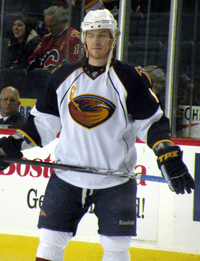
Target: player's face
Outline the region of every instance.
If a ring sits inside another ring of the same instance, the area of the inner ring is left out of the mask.
[[[96,66],[102,66],[106,64],[109,53],[110,52],[113,41],[113,39],[109,30],[107,29],[100,29],[96,30],[90,30],[86,32],[86,45],[88,50],[89,60],[89,64]]]
[[[14,37],[18,39],[19,42],[22,42],[25,37],[26,27],[24,23],[20,20],[16,20],[13,24],[13,31]]]
[[[61,22],[56,21],[56,19],[55,15],[46,15],[44,19],[46,28],[47,28],[48,32],[52,34],[53,36],[57,36],[58,35],[64,30],[65,26],[65,24],[63,23],[59,23]]]
[[[3,117],[9,116],[17,112],[18,106],[19,108],[20,102],[18,100],[18,93],[14,90],[9,88],[2,91],[0,102],[1,108],[1,113]]]

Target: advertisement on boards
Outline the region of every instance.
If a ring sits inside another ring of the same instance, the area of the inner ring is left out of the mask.
[[[184,195],[174,195],[173,199],[170,203],[173,207],[173,218],[172,229],[171,233],[172,233],[173,244],[176,248],[176,246],[181,246],[186,248],[195,249],[200,249],[200,206],[199,208],[200,202],[200,186],[199,179],[200,167],[199,163],[200,157],[200,146],[196,146],[198,145],[192,147],[188,146],[184,146],[182,147],[184,151],[183,158],[185,163],[187,164],[188,170],[194,178],[196,187],[194,191],[190,194],[185,193]],[[196,141],[196,144],[199,144],[199,141]]]
[[[29,115],[31,110],[35,104],[36,103],[36,99],[30,99],[22,98],[20,99],[21,103],[21,104],[18,109],[18,113],[19,111],[22,115],[23,116],[27,119]]]
[[[181,113],[182,122],[182,126],[181,133],[182,137],[187,137],[196,138],[200,139],[200,106],[192,106],[192,107],[185,105],[180,105],[178,106]]]

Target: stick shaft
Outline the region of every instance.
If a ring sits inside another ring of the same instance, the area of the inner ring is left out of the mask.
[[[165,179],[161,177],[154,176],[148,175],[137,174],[130,172],[131,173],[120,171],[116,171],[105,169],[100,169],[89,167],[82,167],[70,165],[55,163],[42,162],[38,161],[13,158],[1,156],[0,159],[1,162],[10,164],[13,163],[25,165],[29,165],[42,167],[49,168],[60,169],[65,170],[74,171],[92,174],[103,175],[112,176],[123,177],[127,177],[131,179],[136,179],[150,181],[165,183],[166,183]]]

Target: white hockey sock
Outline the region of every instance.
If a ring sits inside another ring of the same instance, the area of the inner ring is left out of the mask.
[[[117,252],[105,250],[104,253],[104,257],[103,255],[102,261],[130,261],[130,255],[128,249],[127,251],[123,251]]]
[[[109,237],[109,236],[100,235],[100,240],[101,244],[104,249],[104,255],[102,261],[130,261],[129,246],[130,248],[131,241],[131,237],[129,236],[113,236]]]
[[[40,242],[38,246],[36,257],[45,259],[49,260],[58,261],[64,261],[64,252],[65,248],[72,237],[71,233],[56,231],[54,231],[46,229],[40,229]]]
[[[36,256],[41,258],[41,257],[48,260],[57,261],[64,261],[64,249],[63,251],[60,247],[50,246],[45,245],[41,242],[40,242],[37,250],[37,254]]]

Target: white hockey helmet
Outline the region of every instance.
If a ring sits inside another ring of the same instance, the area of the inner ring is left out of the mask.
[[[113,38],[116,39],[118,34],[117,22],[112,14],[109,10],[105,9],[101,10],[96,10],[92,11],[92,10],[87,13],[82,23],[81,24],[81,39],[84,44],[85,41],[86,31],[90,30],[105,29],[109,29],[111,33]]]

